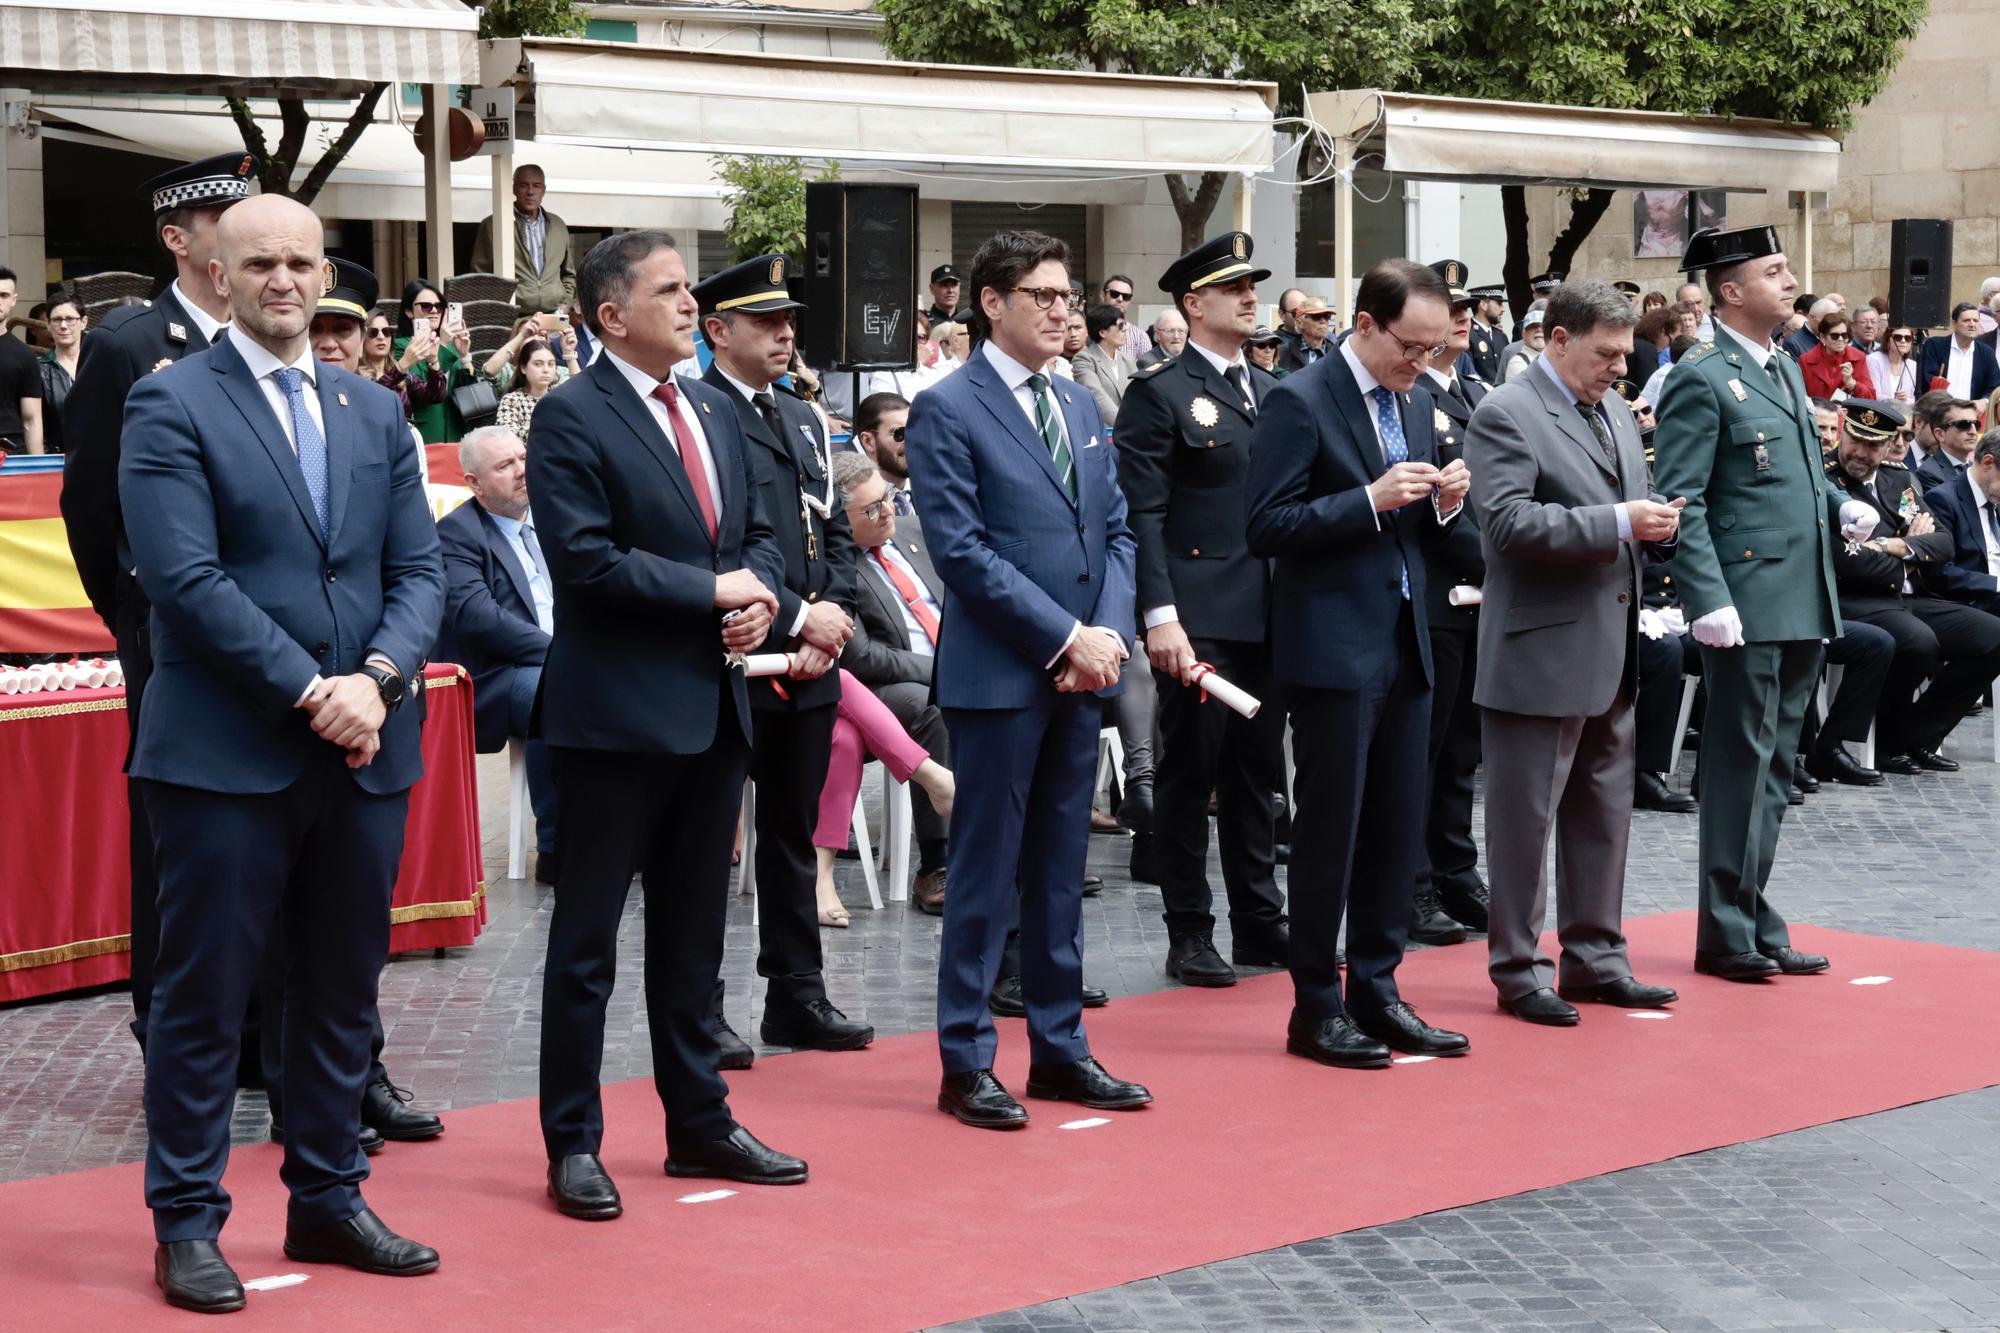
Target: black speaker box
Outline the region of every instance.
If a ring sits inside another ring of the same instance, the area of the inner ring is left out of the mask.
[[[1924,219],[1895,219],[1891,224],[1890,293],[1891,322],[1920,329],[1941,330],[1950,321],[1952,272],[1952,223],[1946,220]]]
[[[804,299],[808,305],[798,332],[804,357],[816,368],[860,371],[909,369],[915,366],[915,320],[920,308],[917,297],[917,190],[914,186],[808,183]]]

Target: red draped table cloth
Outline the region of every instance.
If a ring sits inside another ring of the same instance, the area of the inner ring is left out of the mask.
[[[112,983],[129,977],[130,884],[127,792],[122,767],[128,736],[123,689],[79,689],[0,697],[0,1003]],[[392,904],[392,952],[470,945],[487,920],[474,755],[472,685],[462,667],[433,663],[425,672],[424,777],[412,788],[404,848]]]

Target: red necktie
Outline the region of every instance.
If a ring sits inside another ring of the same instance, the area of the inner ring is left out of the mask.
[[[935,649],[939,636],[939,622],[908,575],[886,558],[882,547],[876,547],[872,553]]]
[[[718,522],[706,472],[697,443],[678,409],[678,389],[672,382],[657,384],[652,393],[667,406],[675,435],[677,451],[712,542],[718,539]]]

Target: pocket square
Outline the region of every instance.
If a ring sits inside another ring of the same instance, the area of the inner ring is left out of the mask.
[[[1093,435],[1089,440],[1084,447],[1086,449],[1099,447],[1100,442],[1098,437]]]

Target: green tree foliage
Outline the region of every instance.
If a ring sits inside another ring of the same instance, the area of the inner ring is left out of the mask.
[[[481,12],[479,34],[480,38],[509,38],[531,36],[573,37],[584,35],[589,19],[576,0],[488,0]]]
[[[897,60],[1125,72],[1167,76],[1245,79],[1278,83],[1281,114],[1297,114],[1303,90],[1400,85],[1415,78],[1417,54],[1435,26],[1414,0],[1043,0],[877,0],[876,8],[885,20],[884,45]],[[1226,179],[1222,173],[1204,173],[1193,181],[1173,173],[1166,177],[1187,249],[1200,242]]]
[[[730,187],[727,198],[730,214],[724,231],[734,258],[738,262],[764,254],[784,254],[797,262],[803,258],[805,235],[807,170],[796,157],[718,156],[711,159],[717,174]],[[816,180],[829,181],[838,179],[838,162],[827,163]]]

